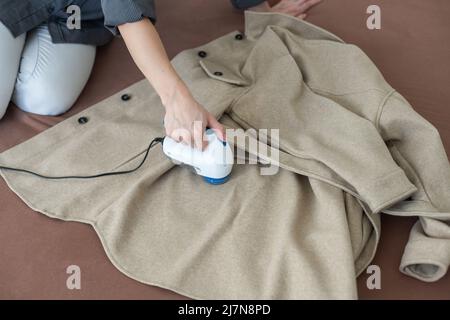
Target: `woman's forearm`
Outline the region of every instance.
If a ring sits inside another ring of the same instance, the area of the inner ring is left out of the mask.
[[[146,19],[137,22],[129,23],[119,26],[119,30],[127,46],[129,51],[138,67],[149,81],[160,97],[163,104],[166,108],[170,105],[170,101],[173,100],[175,94],[190,94],[181,80],[171,64],[163,45],[157,32],[151,21]]]
[[[177,140],[190,145],[195,145],[198,149],[202,149],[206,146],[203,136],[206,126],[216,131],[219,138],[224,141],[225,139],[225,131],[222,125],[202,106],[196,101],[169,61],[165,50],[157,32],[153,25],[147,18],[140,21],[119,26],[119,29],[132,56],[136,64],[146,77],[159,95],[166,110],[164,121],[167,135]]]

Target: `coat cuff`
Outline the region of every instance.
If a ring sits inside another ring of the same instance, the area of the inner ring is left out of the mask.
[[[397,170],[363,187],[358,189],[360,195],[369,208],[372,213],[378,213],[387,208],[407,198],[417,191],[417,188],[410,182],[403,170]]]
[[[105,27],[111,31],[115,35],[121,34],[120,33],[117,26],[127,23],[136,22],[146,18],[149,18],[154,24],[156,21],[156,12],[153,0],[102,0],[102,7],[105,19],[104,21]]]
[[[445,276],[448,270],[450,263],[450,239],[435,238],[427,237],[424,233],[419,221],[417,222],[411,232],[410,238],[403,255],[400,266],[400,271],[405,274],[425,282],[434,282]]]

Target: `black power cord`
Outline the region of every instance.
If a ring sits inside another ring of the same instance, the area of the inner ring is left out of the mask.
[[[93,175],[85,176],[47,176],[25,169],[8,167],[4,166],[0,166],[0,170],[4,170],[25,173],[36,176],[42,178],[51,180],[74,179],[91,179],[103,177],[107,176],[111,176],[129,174],[134,172],[141,168],[145,162],[147,158],[151,148],[159,143],[162,143],[164,139],[163,137],[157,137],[152,140],[149,145],[145,153],[144,157],[139,165],[133,169],[123,171],[111,172],[107,172]]]

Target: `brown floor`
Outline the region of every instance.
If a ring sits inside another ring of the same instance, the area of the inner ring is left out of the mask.
[[[323,0],[322,4],[312,10],[307,20],[331,31],[347,41],[358,45],[371,57],[391,84],[410,101],[414,108],[439,129],[446,149],[450,154],[450,19],[450,2],[446,0],[382,0]],[[184,299],[179,295],[162,289],[141,284],[124,276],[110,263],[94,231],[87,225],[53,220],[32,211],[14,195],[0,178],[0,298],[67,299]],[[112,44],[99,49],[95,67],[90,80],[75,107],[62,117],[44,117],[23,113],[14,106],[10,107],[5,118],[0,121],[0,152],[27,139],[66,118],[143,78],[133,63],[120,39],[116,39]],[[181,50],[199,45],[231,31],[243,29],[243,14],[231,9],[228,0],[193,0],[187,1],[157,0],[159,17],[158,28],[171,58]],[[414,218],[382,217],[382,240],[374,264],[381,266],[382,278],[382,290],[368,290],[365,285],[367,275],[362,275],[358,280],[360,297],[364,299],[433,299],[450,299],[450,275],[436,283],[423,283],[401,274],[397,269]],[[382,30],[370,31],[365,27],[366,9],[370,4],[379,4],[382,10]],[[72,264],[80,265],[82,272],[82,290],[71,291],[66,288],[66,267]]]

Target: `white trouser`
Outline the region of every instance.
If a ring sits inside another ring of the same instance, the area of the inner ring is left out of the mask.
[[[96,50],[96,46],[77,44],[53,44],[47,26],[43,25],[21,36],[14,38],[6,27],[0,22],[0,119],[2,118],[11,99],[20,109],[29,112],[44,115],[59,115],[70,109],[77,99],[85,85],[90,75],[94,63]]]

